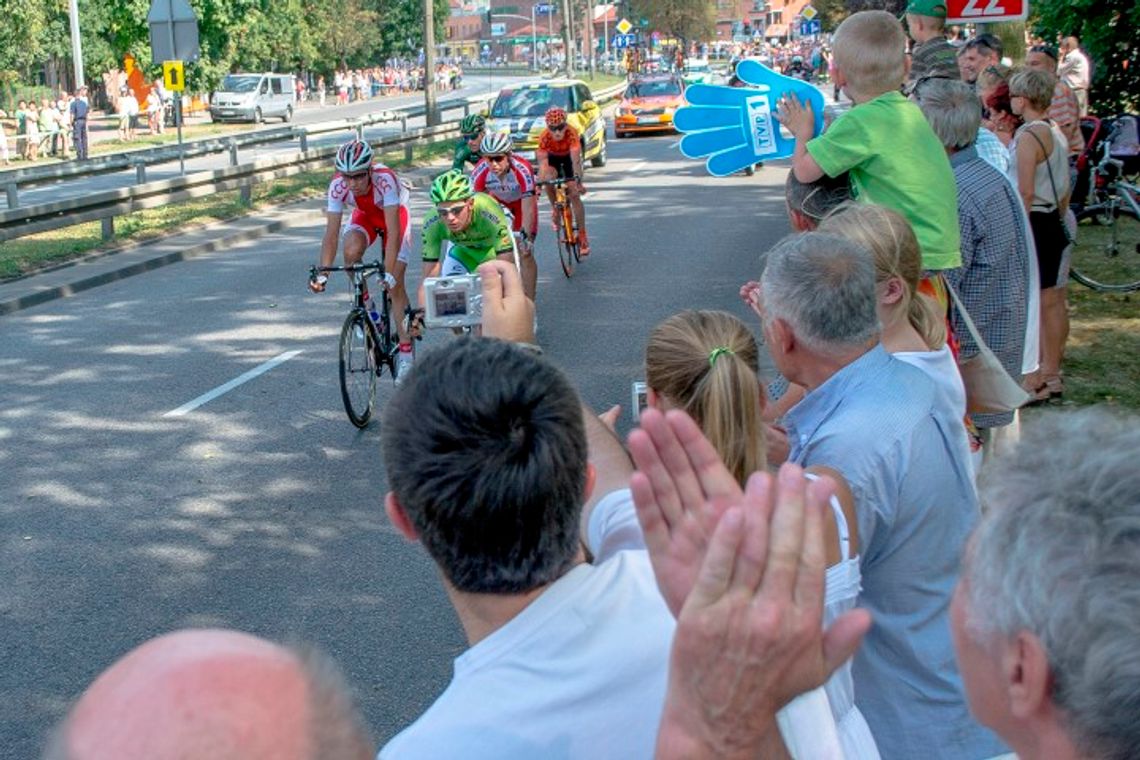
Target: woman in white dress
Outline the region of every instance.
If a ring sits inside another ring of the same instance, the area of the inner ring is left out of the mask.
[[[663,410],[678,408],[687,412],[697,423],[742,487],[751,473],[767,469],[763,412],[765,397],[759,375],[759,350],[756,340],[741,319],[720,311],[685,311],[665,320],[652,331],[646,351],[647,405]],[[856,526],[851,495],[840,475],[824,468],[809,468],[809,477],[826,475],[836,480],[840,497],[832,499],[832,511],[826,526],[829,534],[824,622],[826,626],[854,606],[861,587]],[[824,687],[836,726],[842,755],[849,760],[879,759],[879,754],[865,719],[856,707],[849,662],[834,673]],[[813,724],[812,710],[821,709],[822,697],[805,696],[789,705],[781,721]],[[787,747],[794,757],[806,760],[830,756],[818,747]],[[804,733],[784,731],[785,737]]]

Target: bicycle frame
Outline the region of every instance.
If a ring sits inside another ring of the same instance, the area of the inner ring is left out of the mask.
[[[390,316],[391,308],[391,299],[386,289],[380,286],[381,295],[378,301],[380,317],[378,321],[373,319],[366,306],[364,299],[365,285],[368,277],[375,275],[379,281],[383,280],[385,272],[384,264],[380,259],[367,263],[360,263],[350,266],[310,267],[310,275],[314,278],[319,274],[339,271],[349,273],[353,289],[352,310],[362,312],[371,330],[377,352],[376,358],[378,367],[382,364],[387,365],[394,375],[394,358],[398,348],[397,343],[393,338]]]

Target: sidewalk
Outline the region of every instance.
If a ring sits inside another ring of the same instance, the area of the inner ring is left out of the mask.
[[[71,296],[99,286],[212,252],[224,250],[238,243],[252,240],[293,227],[312,223],[322,218],[326,200],[320,198],[290,203],[258,211],[230,221],[189,229],[164,237],[140,243],[127,243],[111,248],[93,251],[81,258],[42,272],[0,284],[0,317],[50,301]],[[439,163],[402,170],[399,175],[414,188],[426,188],[444,166]]]

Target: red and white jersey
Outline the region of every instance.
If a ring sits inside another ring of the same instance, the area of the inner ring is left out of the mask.
[[[327,201],[327,212],[342,214],[346,206],[358,208],[370,216],[377,212],[382,216],[382,209],[386,206],[407,206],[409,201],[409,191],[399,180],[394,171],[380,164],[373,164],[371,171],[371,192],[360,196],[354,196],[349,190],[347,182],[339,173],[335,175],[329,186]]]
[[[502,177],[495,173],[486,159],[480,160],[473,170],[471,177],[475,192],[486,192],[504,205],[519,203],[522,198],[535,195],[536,189],[534,169],[528,161],[512,154],[509,158],[510,169]]]

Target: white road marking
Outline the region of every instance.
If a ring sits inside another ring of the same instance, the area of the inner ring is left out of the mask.
[[[183,416],[214,399],[270,370],[300,354],[301,349],[285,352],[262,364],[244,373],[238,377],[196,398],[177,408],[165,413],[162,417],[178,417]]]
[[[670,144],[669,147],[670,149],[674,149],[678,147],[680,145],[681,141],[679,138],[678,140]]]

